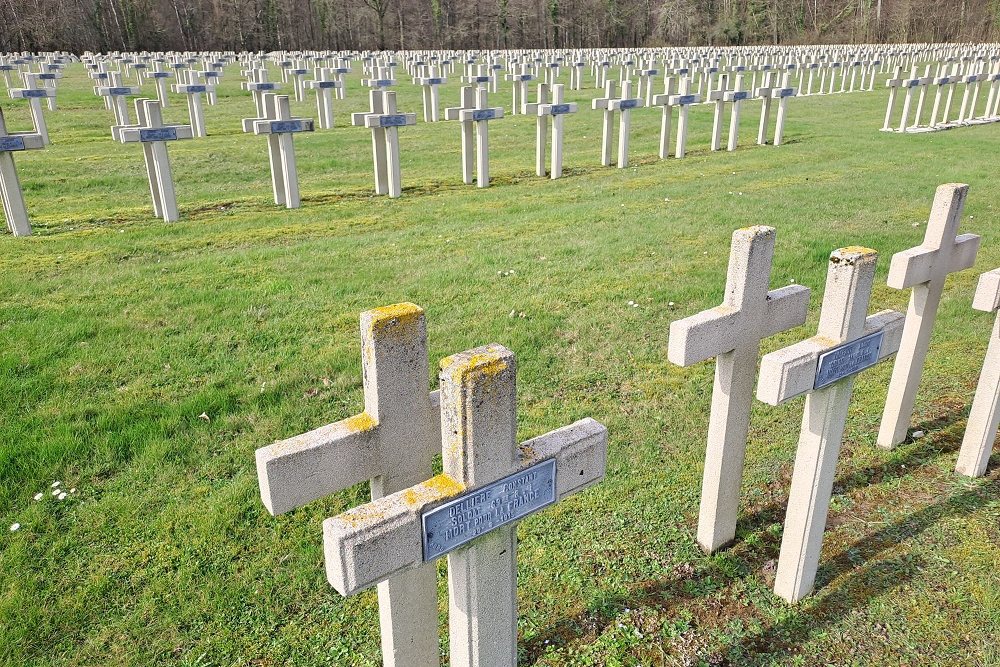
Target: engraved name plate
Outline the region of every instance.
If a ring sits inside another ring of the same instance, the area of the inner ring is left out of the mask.
[[[639,104],[640,100],[636,99],[624,99],[620,101],[619,109],[623,110],[627,110],[637,108]]]
[[[696,100],[696,95],[683,95],[678,97],[678,104],[683,105],[694,104]]]
[[[185,92],[190,94],[199,93],[205,93],[207,89],[205,85],[187,85]]]
[[[879,358],[884,332],[880,331],[847,343],[822,354],[819,358],[814,388],[819,389],[856,374],[876,364]]]
[[[570,104],[553,104],[551,107],[551,115],[561,115],[570,113]]]
[[[107,92],[109,96],[126,96],[134,94],[130,87],[110,87]]]
[[[479,109],[477,110],[473,110],[472,115],[472,121],[478,121],[491,120],[495,118],[496,114],[495,109]]]
[[[41,89],[25,89],[21,91],[24,98],[47,98],[49,95],[49,91]]]
[[[795,96],[795,89],[790,88],[786,88],[781,90],[779,94],[779,98],[784,98],[791,97]]]
[[[400,127],[406,125],[406,116],[402,113],[397,115],[384,115],[379,117],[379,125],[382,127]]]
[[[269,91],[275,89],[275,83],[254,83],[256,84],[251,84],[256,90],[261,91]]]
[[[177,140],[176,128],[164,127],[166,128],[158,128],[140,129],[140,142],[166,141]]]
[[[270,130],[271,134],[300,132],[305,131],[303,122],[300,120],[279,120],[279,121],[270,121]]]
[[[333,89],[338,87],[339,83],[335,81],[317,81],[316,86],[320,89]]]
[[[25,150],[24,141],[22,137],[14,136],[5,136],[0,138],[0,152],[17,151],[21,151]]]
[[[554,502],[556,498],[556,459],[549,459],[456,499],[427,512],[422,516],[424,561],[431,561],[499,527],[510,524]]]
[[[739,92],[734,92],[732,97],[733,101],[737,101],[744,100],[748,98],[748,91],[737,91]]]

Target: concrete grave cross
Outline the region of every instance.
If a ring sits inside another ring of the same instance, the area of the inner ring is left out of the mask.
[[[658,154],[661,159],[666,159],[669,155],[669,147],[672,123],[673,121],[673,107],[671,103],[671,99],[674,94],[674,82],[677,80],[672,76],[667,76],[664,80],[664,93],[660,94],[654,95],[651,101],[651,106],[658,106],[662,108],[659,150]]]
[[[174,77],[173,73],[161,70],[162,64],[158,62],[154,65],[154,71],[148,73],[148,77],[153,78],[154,84],[158,99],[162,108],[168,108],[169,104],[169,99],[167,93],[166,79]]]
[[[548,118],[552,119],[551,162],[550,179],[560,178],[562,174],[564,138],[564,120],[566,115],[576,113],[578,109],[577,103],[564,103],[564,84],[557,84],[552,87],[552,103],[540,103],[536,105],[536,112],[543,125],[547,123]],[[544,133],[538,132],[536,136],[536,143],[541,139],[542,143],[536,146],[536,171],[540,166],[541,172],[537,175],[544,176],[544,158],[545,148]]]
[[[243,132],[268,136],[268,148],[273,190],[275,203],[290,209],[298,208],[301,204],[293,139],[295,134],[314,131],[314,123],[312,119],[292,117],[289,96],[266,93],[264,97],[265,114],[263,118],[243,119]]]
[[[749,91],[743,90],[743,82],[744,76],[743,72],[737,72],[735,79],[734,90],[723,92],[723,101],[732,103],[732,107],[730,117],[730,123],[727,147],[728,152],[735,151],[738,146],[740,120],[742,104],[749,96]]]
[[[422,97],[425,122],[438,122],[440,119],[440,86],[447,84],[447,79],[439,74],[437,66],[425,65],[426,76],[420,76],[416,77],[416,83],[422,87]]]
[[[202,95],[213,94],[215,89],[213,85],[202,83],[180,83],[172,86],[173,92],[187,96],[187,101],[189,120],[196,137],[206,137],[207,133],[205,127],[205,122],[202,101]]]
[[[890,448],[905,441],[913,411],[917,392],[945,282],[949,274],[971,268],[975,262],[981,239],[976,234],[957,234],[969,187],[963,184],[945,184],[937,188],[924,240],[921,245],[894,255],[889,268],[888,286],[900,290],[912,288],[901,344],[895,363],[878,436],[878,446]]]
[[[57,80],[62,79],[64,75],[57,67],[40,65],[40,71],[35,74],[37,81],[41,81],[41,86],[49,89],[55,92]],[[47,98],[47,106],[50,111],[56,111],[56,96],[52,95]]]
[[[545,114],[539,114],[539,108],[550,103],[550,83],[538,83],[536,102],[525,102],[522,107],[524,114],[535,116],[536,134],[536,149],[535,153],[536,175],[541,176],[546,175],[545,158],[545,149],[548,142],[548,122]]]
[[[32,235],[32,230],[24,200],[23,193],[13,158],[13,153],[28,150],[44,149],[45,143],[41,135],[37,133],[8,133],[2,109],[0,109],[0,194],[2,198],[3,210],[9,231],[16,237]]]
[[[788,103],[790,99],[797,95],[797,90],[789,86],[790,72],[785,72],[782,76],[782,82],[780,87],[771,90],[771,97],[778,100],[778,110],[775,125],[775,131],[773,145],[777,147],[782,145],[784,130],[787,118]],[[766,144],[766,125],[764,137]]]
[[[525,107],[528,102],[528,85],[530,81],[534,80],[534,75],[529,72],[529,66],[526,64],[520,64],[516,73],[506,73],[505,78],[512,82],[512,114],[528,113]]]
[[[481,188],[489,186],[488,122],[503,118],[504,112],[502,107],[488,107],[488,89],[479,87],[465,86],[461,89],[461,106],[448,108],[444,111],[446,120],[455,120],[461,124],[462,134],[462,174],[464,183],[470,184],[473,178],[472,167],[475,156],[476,185]],[[473,144],[473,131],[475,136],[475,141]]]
[[[375,74],[374,78],[362,80],[363,85],[376,90],[383,90],[395,86],[398,82],[392,78],[391,68],[387,67],[379,67],[374,69]]]
[[[9,94],[12,99],[28,99],[29,108],[35,132],[41,135],[46,146],[50,144],[45,117],[41,104],[41,99],[47,99],[56,95],[56,90],[38,85],[36,74],[26,73],[22,75],[25,87],[20,89],[13,88],[9,90]]]
[[[891,356],[899,348],[903,316],[893,310],[867,315],[878,255],[876,251],[859,247],[848,247],[832,252],[817,336],[764,356],[761,361],[757,392],[758,400],[775,406],[807,393],[792,478],[774,592],[791,603],[810,593],[814,585],[837,464],[856,374]]]
[[[281,88],[279,84],[268,81],[268,71],[263,68],[258,69],[252,69],[247,71],[248,80],[242,83],[241,87],[245,90],[250,92],[254,100],[256,111],[258,117],[263,117],[265,112],[263,97],[265,93],[277,91]]]
[[[763,85],[755,90],[756,97],[761,99],[761,109],[758,130],[757,145],[766,145],[770,125],[771,109],[773,96],[773,92],[779,88],[771,85],[772,77],[776,77],[777,73],[770,71],[766,71],[763,77]]]
[[[109,103],[109,107],[113,113],[116,125],[129,125],[130,121],[126,98],[141,95],[141,89],[137,86],[121,86],[121,74],[117,72],[110,72],[108,80],[110,85],[104,86],[98,86],[94,88],[96,94],[105,98]]]
[[[135,100],[137,124],[133,125],[112,127],[112,137],[122,143],[142,143],[147,174],[155,216],[160,217],[169,222],[179,219],[172,173],[167,146],[167,142],[193,138],[193,131],[190,126],[176,125],[165,125],[162,120],[162,112],[158,101],[140,98]]]
[[[773,228],[756,225],[733,232],[724,302],[719,306],[671,323],[667,358],[674,364],[685,367],[715,357],[716,365],[697,537],[699,545],[710,554],[735,539],[741,484],[761,339],[803,324],[807,315],[810,292],[805,286],[791,286],[769,291],[770,278],[776,234]]]
[[[322,129],[332,129],[334,125],[334,117],[333,104],[334,92],[343,87],[343,83],[333,78],[330,68],[320,67],[315,69],[314,79],[305,82],[305,86],[315,91],[316,97],[318,125]]]
[[[328,580],[338,592],[346,596],[448,554],[450,662],[454,667],[505,667],[517,664],[516,522],[533,512],[599,482],[606,472],[607,428],[589,418],[517,445],[516,432],[515,358],[511,352],[500,345],[489,345],[452,356],[441,362],[440,385],[443,474],[323,522]],[[436,610],[421,611],[436,620]]]
[[[675,158],[683,158],[686,153],[686,146],[688,131],[688,119],[690,106],[701,101],[700,95],[690,94],[691,80],[686,76],[681,79],[680,83],[679,94],[668,97],[668,105],[679,106],[676,144],[675,147]]]
[[[614,97],[617,82],[613,80],[608,80],[606,86],[605,97],[592,100],[592,109],[603,109],[602,140],[601,158],[603,166],[610,166],[613,143],[614,117],[616,112],[620,113],[617,162],[617,168],[624,168],[628,166],[628,155],[631,120],[631,110],[645,105],[642,99],[630,97],[632,92],[632,82],[627,80],[621,83],[621,98]]]
[[[397,113],[395,92],[376,89],[370,91],[370,112],[352,113],[352,125],[370,129],[372,134],[373,158],[376,194],[388,194],[392,199],[401,196],[401,173],[398,136],[398,128],[416,124],[416,115],[412,113]]]
[[[883,127],[882,131],[891,131],[890,124],[894,105],[899,89],[903,87],[906,80],[902,78],[902,66],[897,66],[891,78],[887,80],[885,86],[890,90]]]
[[[270,514],[279,515],[369,480],[372,500],[377,500],[425,480],[432,474],[434,455],[440,451],[440,413],[438,392],[430,393],[425,312],[415,304],[405,303],[367,311],[361,314],[362,372],[365,407],[363,413],[257,450],[256,458],[261,497]],[[437,633],[437,595],[436,570],[433,563],[394,575],[379,583],[378,592],[383,660],[384,667],[435,667],[440,664]]]
[[[722,128],[728,81],[728,74],[723,73],[718,76],[717,83],[718,87],[714,90],[710,90],[708,96],[708,101],[714,102],[714,111],[710,149],[717,152],[721,147],[721,140]]]
[[[977,387],[956,467],[957,473],[973,477],[984,476],[1000,424],[1000,314],[995,320],[984,363]],[[973,303],[973,308],[980,311],[994,313],[1000,312],[1000,268],[981,275]]]

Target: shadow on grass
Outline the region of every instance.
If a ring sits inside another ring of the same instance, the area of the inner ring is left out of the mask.
[[[923,565],[916,558],[905,556],[865,566],[879,554],[922,532],[941,519],[973,511],[988,503],[993,495],[1000,493],[1000,472],[998,468],[991,476],[987,485],[952,496],[924,508],[858,540],[821,564],[817,577],[817,585],[820,595],[808,609],[731,646],[718,647],[715,660],[735,660],[779,647],[784,651],[834,623],[850,610],[912,579]],[[787,503],[787,480],[782,480],[783,498],[748,515],[739,523],[737,545],[729,552],[740,561],[738,569],[726,568],[706,557],[701,566],[681,565],[670,578],[639,583],[626,594],[607,598],[557,622],[522,644],[521,664],[533,664],[551,646],[563,645],[587,633],[600,634],[624,609],[644,607],[662,610],[691,607],[695,601],[727,587],[746,574],[766,570],[777,556],[780,545],[780,535],[764,531],[767,526],[782,521]],[[941,416],[921,423],[914,430],[924,430],[934,436],[899,448],[891,454],[892,460],[870,467],[842,472],[835,483],[835,494],[901,477],[942,456],[957,452],[960,445],[965,415],[963,411],[950,410]],[[822,589],[852,570],[860,570],[844,583],[824,593]],[[757,546],[741,543],[747,534],[763,532]]]

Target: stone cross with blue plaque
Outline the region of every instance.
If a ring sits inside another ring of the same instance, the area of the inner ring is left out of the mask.
[[[32,231],[24,200],[21,186],[12,153],[45,148],[45,143],[42,136],[37,133],[8,133],[2,110],[0,108],[0,196],[8,229],[14,236],[30,236]]]
[[[298,208],[301,204],[297,175],[297,169],[293,138],[294,134],[314,131],[314,123],[312,119],[291,117],[289,96],[265,93],[263,97],[264,113],[262,117],[243,119],[243,131],[268,138],[268,148],[274,198],[275,203],[290,209]]]
[[[323,522],[328,580],[344,597],[445,556],[448,560],[450,664],[456,667],[481,667],[517,664],[517,521],[600,481],[606,472],[607,428],[588,418],[518,445],[516,438],[515,355],[496,343],[455,355],[441,361],[440,386],[443,473],[426,481],[362,505]]]
[[[502,107],[488,107],[488,88],[469,86],[461,88],[461,106],[445,108],[445,120],[457,120],[461,126],[461,136],[462,174],[464,183],[471,184],[473,177],[473,163],[475,163],[475,179],[478,187],[489,187],[489,166],[488,141],[489,121],[503,118],[504,112]]]
[[[817,336],[764,356],[761,361],[757,391],[758,399],[770,405],[779,405],[805,393],[806,398],[775,582],[775,593],[793,603],[812,592],[818,566],[839,453],[845,428],[856,375],[895,354],[901,345],[903,315],[890,310],[867,316],[878,253],[858,246],[837,250],[831,255],[826,287]]]
[[[399,152],[398,128],[416,124],[416,113],[398,113],[395,92],[378,89],[370,90],[370,112],[352,113],[352,126],[369,128],[372,134],[373,160],[376,194],[386,194],[391,198],[401,197],[401,170]]]

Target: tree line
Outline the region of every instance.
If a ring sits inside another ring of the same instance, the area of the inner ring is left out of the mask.
[[[0,51],[129,51],[445,49],[499,49],[896,42],[1000,42],[1000,0],[681,0],[0,0]]]

